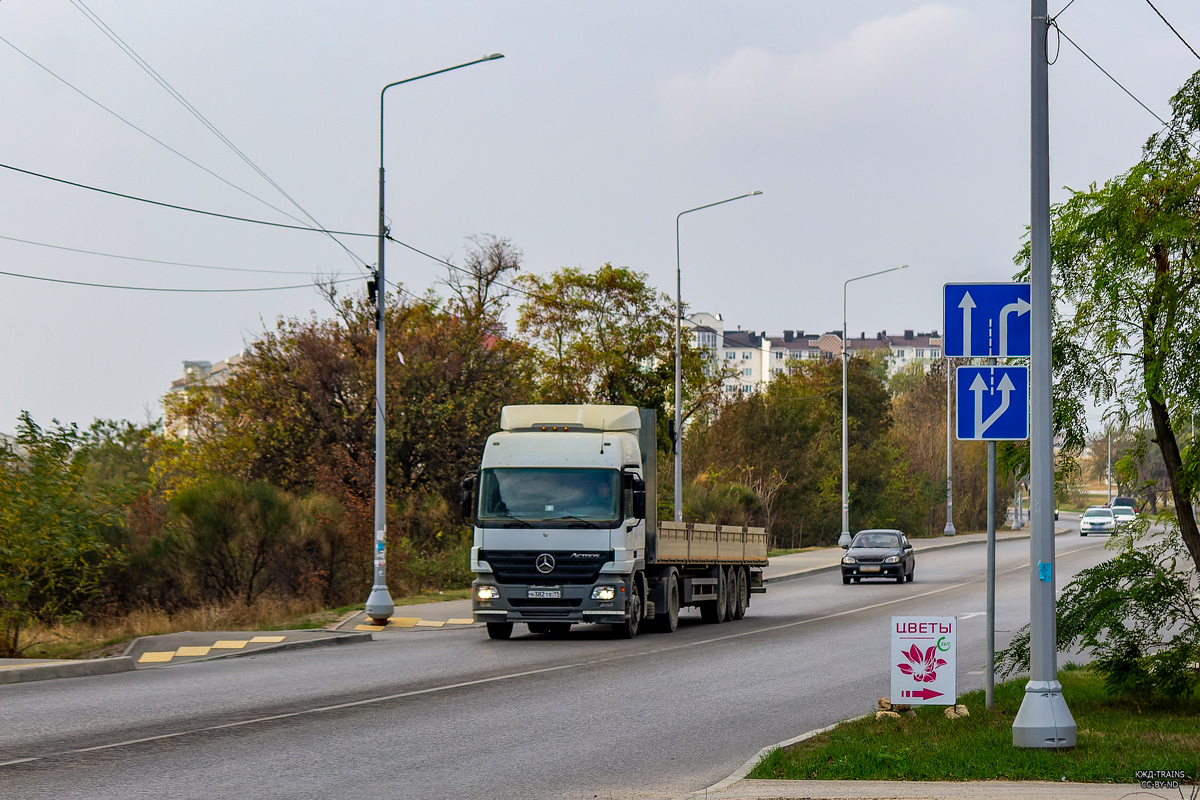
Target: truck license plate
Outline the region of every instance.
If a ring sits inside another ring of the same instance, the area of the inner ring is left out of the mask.
[[[527,591],[527,598],[559,599],[562,597],[561,590],[537,590],[531,589]]]
[[[880,567],[876,566],[860,566],[859,571],[864,573],[868,572],[875,573],[880,572]]]

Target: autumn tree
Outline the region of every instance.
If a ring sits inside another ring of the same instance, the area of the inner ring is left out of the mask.
[[[1169,480],[1180,536],[1194,563],[1200,565],[1200,536],[1191,503],[1200,482],[1200,450],[1179,447],[1180,407],[1195,408],[1200,396],[1200,164],[1191,142],[1200,130],[1200,76],[1197,72],[1171,100],[1172,116],[1169,126],[1148,139],[1139,162],[1122,175],[1080,191],[1052,209],[1051,255],[1056,293],[1055,351],[1056,383],[1069,386],[1077,398],[1085,392],[1101,403],[1112,404],[1119,422],[1137,418],[1147,407]],[[1073,406],[1074,414],[1059,425],[1069,439],[1081,439],[1082,409]],[[1028,271],[1029,245],[1016,258]]]

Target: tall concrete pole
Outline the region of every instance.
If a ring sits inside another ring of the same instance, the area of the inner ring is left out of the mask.
[[[385,209],[384,130],[384,101],[387,90],[396,86],[487,61],[503,58],[503,54],[495,53],[476,60],[388,84],[380,91],[379,117],[380,161],[379,172],[377,269],[374,276],[376,289],[376,361],[374,531],[373,564],[373,585],[365,606],[366,615],[376,624],[384,625],[394,611],[394,604],[386,583],[386,484],[385,451],[386,418],[385,411],[385,304],[386,290],[384,257],[387,232]]]
[[[675,344],[675,370],[674,383],[675,407],[674,411],[675,439],[673,443],[674,461],[674,521],[682,522],[682,388],[681,365],[681,337],[682,315],[681,290],[680,231],[680,218],[686,214],[748,197],[762,195],[761,191],[755,191],[680,212],[676,219],[677,278]]]
[[[1051,334],[1052,305],[1050,243],[1049,186],[1048,66],[1046,43],[1048,31],[1047,0],[1031,0],[1031,429],[1030,452],[1031,537],[1030,544],[1030,677],[1020,709],[1012,726],[1014,747],[1033,749],[1059,749],[1075,747],[1077,739],[1076,725],[1057,679],[1053,456]]]
[[[848,410],[847,365],[848,360],[847,345],[848,338],[847,321],[847,295],[848,283],[907,268],[907,264],[847,279],[844,283],[843,292],[843,319],[841,348],[842,374],[842,463],[841,489],[842,509],[842,531],[839,538],[839,546],[849,547],[851,539],[849,524],[848,466]]]

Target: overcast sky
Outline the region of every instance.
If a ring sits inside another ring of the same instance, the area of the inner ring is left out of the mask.
[[[676,213],[756,189],[764,194],[685,216],[682,223],[683,296],[690,309],[721,313],[730,329],[826,331],[840,328],[843,280],[907,262],[911,269],[850,285],[850,331],[942,330],[941,285],[948,281],[1006,281],[1029,218],[1029,4],[1023,0],[607,2],[378,2],[74,0],[3,0],[0,11],[0,164],[116,192],[226,214],[293,224],[305,215],[170,96],[99,28],[99,20],[326,229],[374,234],[377,216],[380,88],[388,83],[499,52],[507,57],[388,90],[386,125],[387,209],[394,237],[461,263],[467,235],[487,233],[512,239],[532,273],[613,263],[647,273],[652,284],[674,295]],[[184,360],[220,360],[238,351],[279,317],[327,313],[313,288],[238,294],[167,293],[84,287],[0,275],[0,431],[12,432],[23,408],[38,422],[153,418]],[[219,289],[306,285],[317,275],[358,278],[376,259],[373,237],[340,237],[347,250],[323,235],[235,222],[133,202],[0,168],[0,270],[61,280],[162,288]],[[1065,40],[1050,74],[1051,178],[1055,198],[1127,170],[1158,123]],[[1168,99],[1200,63],[1144,0],[1076,0],[1059,18],[1061,30],[1164,118]],[[443,266],[389,244],[387,276],[420,293],[444,278]],[[1153,0],[1184,38],[1200,48],[1200,2]]]

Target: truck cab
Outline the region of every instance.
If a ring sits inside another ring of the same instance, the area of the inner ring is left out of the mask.
[[[473,615],[486,624],[491,638],[509,638],[515,623],[528,624],[533,632],[563,633],[576,623],[610,623],[619,634],[636,635],[637,624],[645,613],[646,499],[642,450],[639,444],[640,410],[631,406],[565,405],[516,405],[503,408],[499,430],[487,438],[478,472],[464,479],[463,510],[474,526],[471,554]]]

